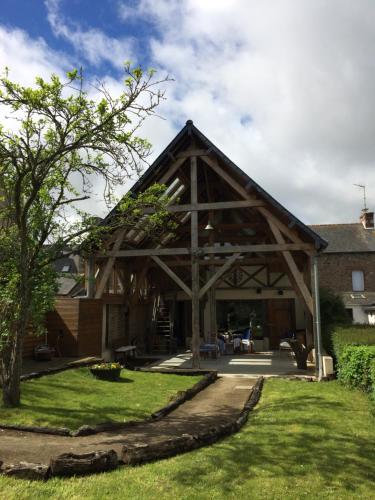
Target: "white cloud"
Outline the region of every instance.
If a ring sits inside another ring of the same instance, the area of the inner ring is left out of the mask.
[[[71,69],[69,63],[68,58],[63,54],[54,51],[49,48],[43,39],[31,39],[24,31],[17,29],[10,29],[0,26],[0,52],[1,70],[8,66],[9,70],[9,75],[12,80],[20,82],[26,85],[34,84],[36,76],[48,77],[53,73],[61,75],[63,71]]]
[[[375,193],[372,187],[375,183],[375,100],[373,96],[375,85],[375,61],[372,54],[375,38],[375,7],[372,1],[326,0],[285,0],[260,2],[256,0],[207,1],[191,0],[140,0],[137,6],[138,16],[147,18],[159,32],[151,41],[153,64],[170,72],[177,79],[161,114],[182,124],[189,118],[231,158],[275,197],[307,222],[356,221],[361,207],[361,197],[353,182],[367,183],[370,207],[375,208]],[[163,147],[156,130],[150,130],[152,142]]]
[[[45,0],[45,4],[48,12],[48,20],[55,36],[60,37],[71,43],[78,54],[92,64],[97,65],[104,61],[110,63],[117,68],[121,68],[124,62],[133,58],[132,40],[127,37],[119,39],[107,36],[104,32],[98,29],[93,29],[83,30],[79,23],[73,23],[68,21],[59,9],[60,0]]]
[[[145,123],[142,132],[154,144],[155,156],[163,149],[189,117],[222,150],[270,193],[305,222],[344,222],[356,220],[361,206],[361,193],[352,183],[366,183],[368,190],[368,205],[375,209],[375,98],[375,60],[372,55],[375,39],[375,6],[372,0],[353,1],[349,0],[266,0],[262,2],[251,0],[141,0],[119,3],[118,16],[126,22],[147,22],[153,29],[149,41],[152,58],[150,65],[159,69],[159,74],[169,73],[177,80],[168,86],[167,100],[159,109],[166,122],[153,118]],[[0,61],[11,68],[13,79],[31,84],[37,74],[44,76],[71,68],[68,57],[51,50],[42,39],[31,39],[23,31],[0,28]],[[93,29],[83,30],[80,25],[64,18],[60,13],[58,0],[47,0],[49,19],[55,35],[71,41],[78,54],[94,65],[104,61],[118,67],[134,48],[128,38],[110,38],[102,31]],[[102,75],[113,92],[119,92],[121,82]],[[138,60],[134,50],[130,58]]]

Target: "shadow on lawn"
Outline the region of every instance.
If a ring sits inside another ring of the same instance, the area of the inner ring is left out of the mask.
[[[124,406],[123,402],[126,398],[126,392],[113,393],[115,387],[119,388],[129,386],[135,382],[133,379],[125,377],[116,382],[110,381],[97,380],[89,374],[86,375],[94,385],[86,386],[85,382],[86,374],[76,379],[66,382],[62,379],[51,376],[44,379],[37,379],[24,382],[24,394],[21,400],[21,404],[18,408],[9,410],[0,406],[0,423],[2,412],[8,421],[11,413],[13,422],[25,423],[25,418],[30,420],[35,425],[64,426],[74,430],[82,425],[87,424],[91,425],[109,421],[141,420],[149,416],[149,411],[136,408],[135,403]],[[93,390],[97,394],[98,400],[86,398]],[[22,420],[16,420],[19,415]]]
[[[117,406],[103,406],[99,408],[96,407],[91,409],[87,407],[80,409],[60,409],[56,407],[40,406],[22,404],[19,409],[32,412],[34,417],[33,421],[33,425],[39,426],[60,427],[66,427],[74,431],[83,425],[95,425],[107,422],[127,422],[131,420],[139,420],[141,421],[149,416],[149,413],[132,408],[127,408],[126,413],[122,413]],[[41,418],[35,417],[36,413],[40,414]],[[17,422],[16,416],[13,422]]]
[[[202,468],[202,460],[195,461],[193,457],[188,466],[189,474],[181,470],[173,476],[176,481],[187,486],[194,486],[197,476],[203,482],[211,483],[210,474],[220,469],[220,483],[215,485],[222,490],[223,495],[231,493],[239,481],[243,482],[254,477],[273,479],[282,478],[291,480],[304,478],[308,481],[311,474],[316,474],[317,478],[322,478],[327,487],[333,483],[342,485],[346,490],[354,492],[365,480],[368,484],[375,480],[374,462],[375,458],[375,449],[373,441],[345,430],[344,422],[352,411],[342,403],[328,400],[318,396],[300,397],[287,396],[287,398],[264,404],[251,413],[247,424],[242,431],[203,451],[203,461],[208,461],[212,467]],[[339,425],[335,425],[335,419],[327,417],[327,413],[337,413],[337,418],[341,421]],[[309,416],[305,409],[310,407],[314,409]]]

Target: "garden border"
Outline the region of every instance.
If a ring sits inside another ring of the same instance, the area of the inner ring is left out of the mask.
[[[113,449],[81,454],[65,453],[56,457],[51,458],[49,466],[32,463],[21,462],[7,467],[0,472],[7,476],[11,476],[24,479],[46,480],[52,477],[70,477],[79,474],[89,474],[114,470],[120,464],[127,466],[133,466],[178,455],[205,446],[213,444],[222,438],[235,433],[239,431],[247,421],[250,412],[259,401],[265,378],[259,376],[246,402],[238,417],[229,423],[212,427],[207,431],[196,434],[185,434],[150,444],[138,443],[131,445],[123,446],[121,460]]]
[[[217,371],[209,370],[180,370],[176,369],[162,370],[151,370],[139,368],[134,370],[151,373],[154,372],[158,373],[184,375],[203,375],[203,379],[198,382],[188,389],[177,394],[172,401],[149,416],[142,420],[131,420],[127,422],[103,422],[93,426],[88,424],[80,426],[77,430],[71,430],[65,427],[30,426],[19,424],[2,424],[0,421],[0,429],[20,431],[69,437],[77,437],[91,435],[103,432],[121,430],[143,424],[148,422],[157,421],[163,418],[182,404],[196,395],[217,379]],[[96,360],[89,360],[91,361],[78,362],[74,365],[69,364],[62,367],[43,370],[40,372],[35,372],[22,376],[20,380],[25,381],[62,372],[68,370],[76,368],[88,367],[99,362]]]

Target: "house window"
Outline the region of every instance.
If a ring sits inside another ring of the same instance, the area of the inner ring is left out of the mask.
[[[352,271],[352,290],[357,292],[364,291],[364,275],[363,271]]]

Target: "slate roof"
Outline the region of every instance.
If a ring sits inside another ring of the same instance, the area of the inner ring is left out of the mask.
[[[375,252],[375,230],[371,229],[365,229],[361,223],[352,223],[348,224],[335,224],[313,225],[309,226],[313,231],[321,236],[324,240],[328,241],[328,246],[324,251],[324,253],[347,253],[370,252]]]
[[[79,268],[78,270],[80,256],[76,255],[70,254],[62,257],[54,262],[54,268],[60,275],[58,278],[58,295],[70,295],[78,291],[82,288],[82,284],[76,279],[79,274]]]

